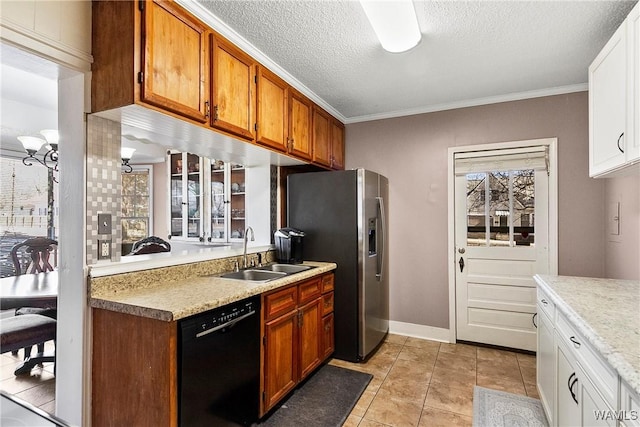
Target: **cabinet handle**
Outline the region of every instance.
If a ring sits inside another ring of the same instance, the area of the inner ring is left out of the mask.
[[[534,313],[532,318],[532,322],[535,328],[537,329],[536,319],[537,315],[537,313]]]
[[[624,150],[621,148],[620,143],[621,138],[624,136],[624,132],[622,133],[621,133],[617,141],[617,146],[619,150],[623,153],[624,153]]]
[[[542,304],[546,306],[547,304],[548,306],[548,301],[547,303],[546,299],[541,299]]]
[[[581,345],[581,343],[574,337],[576,336],[572,336],[571,335],[570,340],[576,347],[580,347]]]
[[[573,400],[574,400],[577,405],[578,403],[576,393],[574,393],[573,388],[577,383],[578,379],[575,372],[574,372],[569,377],[567,385]],[[573,382],[572,380],[573,377]]]

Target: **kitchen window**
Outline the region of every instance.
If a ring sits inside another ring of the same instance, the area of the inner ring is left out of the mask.
[[[122,215],[121,221],[122,227],[122,243],[133,243],[136,241],[149,236],[152,228],[151,220],[152,216],[152,166],[135,166],[131,173],[121,173],[122,191],[121,211]]]

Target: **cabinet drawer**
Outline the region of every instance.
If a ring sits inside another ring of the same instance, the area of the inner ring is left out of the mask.
[[[295,309],[298,301],[298,290],[297,286],[293,286],[279,290],[264,296],[263,307],[264,318],[268,321]]]
[[[618,400],[618,377],[616,372],[602,358],[568,320],[563,313],[558,312],[557,321],[556,325],[558,334],[565,344],[574,354],[579,364],[584,370],[586,374],[596,387],[611,408],[616,408]]]
[[[323,294],[333,290],[334,288],[334,274],[332,273],[333,274],[329,274],[322,276],[321,281],[322,279],[322,292]]]
[[[303,304],[317,298],[321,296],[321,282],[320,278],[317,278],[304,282],[298,285],[299,289],[299,304]]]
[[[538,306],[542,308],[542,309],[551,321],[551,322],[555,322],[555,305],[544,291],[538,287],[537,294],[537,302]]]
[[[335,293],[331,292],[330,293],[324,294],[322,298],[323,298],[323,307],[322,305],[323,316],[332,312],[333,312],[334,308],[334,294]]]

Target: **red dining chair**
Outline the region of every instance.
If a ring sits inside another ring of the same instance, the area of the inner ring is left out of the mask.
[[[43,272],[53,271],[57,263],[57,253],[58,241],[44,237],[34,237],[26,240],[16,245],[11,249],[10,254],[14,267],[16,275],[29,274],[35,274]],[[37,314],[46,316],[53,319],[57,318],[57,310],[50,308],[22,307],[15,310],[15,316],[30,314]],[[24,347],[24,358],[27,359],[31,354],[32,346]],[[40,354],[44,351],[44,341],[36,345]],[[17,354],[16,349],[12,353]]]

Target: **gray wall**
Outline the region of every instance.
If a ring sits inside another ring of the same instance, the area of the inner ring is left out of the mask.
[[[619,235],[610,234],[609,226],[609,216],[606,215],[603,230],[605,237],[605,278],[640,280],[640,179],[637,175],[623,178],[605,179],[605,214],[611,203],[619,203]]]
[[[448,320],[447,221],[448,217],[447,194],[447,151],[449,147],[476,144],[554,137],[558,138],[559,275],[603,277],[605,273],[605,236],[603,232],[604,216],[605,181],[588,178],[588,92],[575,93],[474,107],[348,125],[346,129],[346,168],[363,167],[387,175],[390,183],[390,268],[391,290],[390,312],[391,320],[443,328],[448,328]]]

